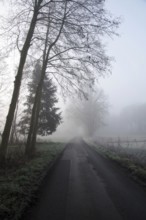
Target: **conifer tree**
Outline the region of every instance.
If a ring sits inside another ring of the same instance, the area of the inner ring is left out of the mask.
[[[55,104],[57,104],[58,100],[56,97],[56,94],[57,90],[55,85],[54,87],[52,80],[45,76],[45,79],[44,79],[42,92],[40,109],[39,116],[37,134],[44,136],[51,134],[56,131],[57,126],[61,123],[61,113],[59,112],[59,108],[55,107]],[[29,94],[28,94],[26,103],[24,103],[25,108],[23,112],[23,116],[20,121],[18,125],[20,127],[19,130],[21,134],[28,134],[29,127],[32,109],[32,108],[34,101],[35,93],[40,79],[40,75],[41,67],[40,62],[37,62],[34,69],[32,76],[31,82],[29,83],[28,84],[28,88]]]

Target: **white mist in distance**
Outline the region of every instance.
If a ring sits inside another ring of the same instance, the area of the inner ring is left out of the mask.
[[[145,136],[146,129],[144,124],[145,120],[145,110],[146,97],[145,99],[146,89],[145,83],[146,81],[146,64],[145,60],[146,56],[146,30],[143,22],[146,20],[146,1],[142,0],[125,0],[121,1],[113,0],[107,0],[106,7],[114,16],[120,16],[122,22],[118,31],[120,36],[107,41],[107,53],[116,60],[112,62],[112,74],[103,78],[99,78],[99,86],[108,98],[108,108],[109,114],[104,114],[104,122],[102,127],[98,122],[96,130],[95,128],[94,136],[119,136],[140,135]],[[87,132],[83,125],[79,124],[79,120],[77,118],[69,117],[69,115],[72,111],[71,105],[75,106],[74,104],[80,103],[83,109],[84,104],[79,100],[74,100],[70,99],[65,103],[61,101],[61,106],[63,119],[63,123],[59,126],[57,130],[49,139],[57,138],[60,139],[69,139],[75,136],[84,136]],[[11,92],[7,92],[7,94],[3,93],[3,97],[0,103],[3,107],[0,113],[5,116],[7,109]],[[7,84],[14,84],[10,82],[14,81],[14,71],[9,78],[9,80],[4,78],[4,81],[8,82]],[[3,120],[0,121],[0,126],[3,127]],[[4,11],[2,8],[3,3],[0,3],[1,7],[0,11]],[[7,91],[12,89],[7,87]],[[96,108],[92,111],[96,112]]]
[[[99,86],[103,89],[105,94],[108,96],[109,108],[109,113],[105,120],[105,126],[101,127],[96,131],[94,135],[101,136],[113,136],[117,137],[124,136],[140,136],[144,137],[146,133],[146,128],[145,124],[146,118],[146,72],[146,64],[145,60],[146,56],[146,30],[144,27],[144,22],[146,19],[146,1],[128,0],[119,1],[115,0],[108,0],[106,4],[110,12],[115,15],[121,17],[122,22],[118,31],[120,36],[113,39],[107,42],[107,52],[115,59],[112,63],[112,74],[106,77],[99,80]],[[67,118],[66,112],[64,112],[64,119],[63,119],[65,123],[60,126],[57,133],[59,134],[59,130],[63,135],[63,131],[65,128],[65,136],[74,136],[78,134],[81,135],[82,132],[80,126],[77,125],[76,120],[72,121]],[[64,125],[68,125],[68,127]]]

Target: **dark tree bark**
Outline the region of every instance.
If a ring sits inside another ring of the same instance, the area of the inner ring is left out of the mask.
[[[34,154],[35,150],[36,136],[38,124],[38,120],[40,107],[41,97],[43,83],[45,75],[46,66],[44,63],[44,68],[42,70],[40,82],[39,82],[36,93],[33,107],[32,112],[30,124],[30,128],[29,131],[26,145],[25,150],[25,154],[27,157],[31,157]]]
[[[17,103],[16,110],[15,111],[14,118],[12,124],[11,130],[10,134],[9,143],[10,144],[12,145],[18,141],[17,133],[16,128],[16,124],[18,109],[18,101]]]
[[[41,98],[42,91],[41,91],[38,98],[38,102],[36,110],[36,118],[34,122],[34,129],[32,135],[32,139],[30,144],[30,148],[28,149],[30,149],[30,153],[33,154],[35,153],[36,147],[35,149],[36,141],[38,126],[38,122],[39,114],[40,110]]]
[[[41,79],[37,89],[32,114],[29,132],[26,147],[26,155],[29,156],[35,148],[38,115],[39,109],[38,107],[40,102],[43,80],[47,71],[52,73],[55,79],[62,87],[66,87],[66,91],[68,92],[72,91],[72,87],[76,92],[82,91],[82,86],[88,85],[92,86],[98,77],[103,75],[108,69],[110,61],[109,57],[105,55],[105,51],[101,42],[101,38],[105,34],[114,34],[113,28],[118,26],[119,22],[115,21],[108,17],[104,8],[104,0],[95,0],[71,1],[65,0],[63,1],[53,1],[53,5],[49,9],[44,15],[43,25],[44,23],[44,30],[48,25],[48,33],[45,37],[42,33],[39,44],[41,51],[44,51],[42,57],[42,68]],[[62,81],[57,77],[66,80],[66,84],[62,86]]]
[[[27,55],[33,35],[37,21],[38,12],[39,12],[40,5],[42,2],[42,0],[39,0],[36,4],[34,8],[34,12],[33,15],[28,32],[25,42],[21,51],[19,65],[17,73],[15,79],[14,84],[14,88],[12,97],[11,102],[6,120],[5,126],[4,129],[2,136],[2,140],[0,148],[0,162],[1,164],[5,163],[6,156],[7,152],[9,136],[10,136],[10,132],[13,120],[16,107],[18,99],[21,83],[23,73],[23,69],[25,64]]]
[[[59,31],[56,37],[52,43],[48,46],[48,42],[49,28],[50,22],[48,18],[48,23],[47,28],[45,42],[43,54],[43,61],[41,75],[40,81],[38,85],[35,97],[35,99],[33,107],[31,119],[29,132],[28,136],[25,150],[25,154],[27,157],[31,157],[33,154],[35,150],[36,139],[38,123],[39,114],[40,106],[42,91],[43,84],[46,72],[48,61],[49,56],[52,49],[59,39],[63,28],[66,17],[67,4],[67,0],[65,0],[64,10],[63,15],[63,17],[61,22]]]

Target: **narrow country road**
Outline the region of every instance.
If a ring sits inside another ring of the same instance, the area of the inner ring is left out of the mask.
[[[69,143],[61,158],[55,166],[52,172],[48,176],[41,189],[40,198],[37,203],[27,211],[24,217],[25,220],[146,220],[146,192],[136,183],[131,179],[125,171],[114,163],[102,157],[95,152],[83,141],[76,140],[71,143]]]

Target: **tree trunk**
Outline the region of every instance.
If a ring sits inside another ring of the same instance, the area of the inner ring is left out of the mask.
[[[48,42],[49,27],[49,22],[48,25],[46,35],[44,52],[43,53],[43,61],[41,75],[40,81],[37,88],[35,99],[33,107],[31,119],[29,132],[27,141],[25,150],[25,154],[28,158],[29,157],[32,155],[32,151],[36,150],[35,149],[35,146],[37,129],[39,113],[41,98],[42,89],[44,78],[45,77],[48,60],[49,55],[51,50],[53,47],[57,42],[61,34],[62,28],[63,30],[64,22],[66,17],[67,1],[67,0],[65,1],[65,5],[64,14],[63,18],[59,32],[54,41],[54,42],[51,43],[48,49],[47,50]]]
[[[10,136],[10,132],[14,116],[14,114],[18,98],[21,84],[22,77],[23,71],[24,66],[29,48],[36,24],[37,20],[38,12],[38,7],[34,12],[30,26],[25,43],[21,52],[20,60],[18,70],[15,78],[13,94],[12,97],[11,102],[6,120],[5,126],[4,129],[2,136],[2,140],[0,148],[0,164],[6,163],[5,162],[7,152],[9,136]]]
[[[34,144],[33,146],[32,144],[32,140],[34,141],[33,138],[34,130],[36,129],[37,131],[37,128],[35,127],[37,119],[37,115],[38,101],[39,94],[37,93],[36,92],[35,100],[32,111],[31,119],[30,123],[30,127],[27,139],[27,141],[25,149],[25,156],[29,158],[30,157],[34,154],[35,150],[35,141]]]
[[[9,144],[12,145],[14,144],[14,136],[15,130],[14,121],[13,121],[10,133]]]
[[[43,67],[42,72],[41,78],[39,83],[37,89],[35,97],[34,105],[33,106],[31,118],[30,127],[29,131],[26,145],[25,149],[25,153],[26,157],[31,157],[35,151],[36,138],[38,123],[39,114],[41,99],[43,83],[44,80],[46,67]]]
[[[39,114],[40,110],[41,98],[41,92],[38,98],[39,100],[38,101],[38,105],[36,111],[36,119],[34,123],[34,129],[32,135],[32,137],[30,145],[30,153],[33,155],[35,153],[36,149],[36,141],[38,126]]]
[[[18,103],[17,101],[16,109],[14,114],[14,118],[12,124],[11,130],[10,133],[9,144],[11,144],[11,145],[15,143],[17,141],[17,137],[16,132],[17,134],[16,127],[16,122],[18,110]],[[15,139],[14,137],[15,135]]]

